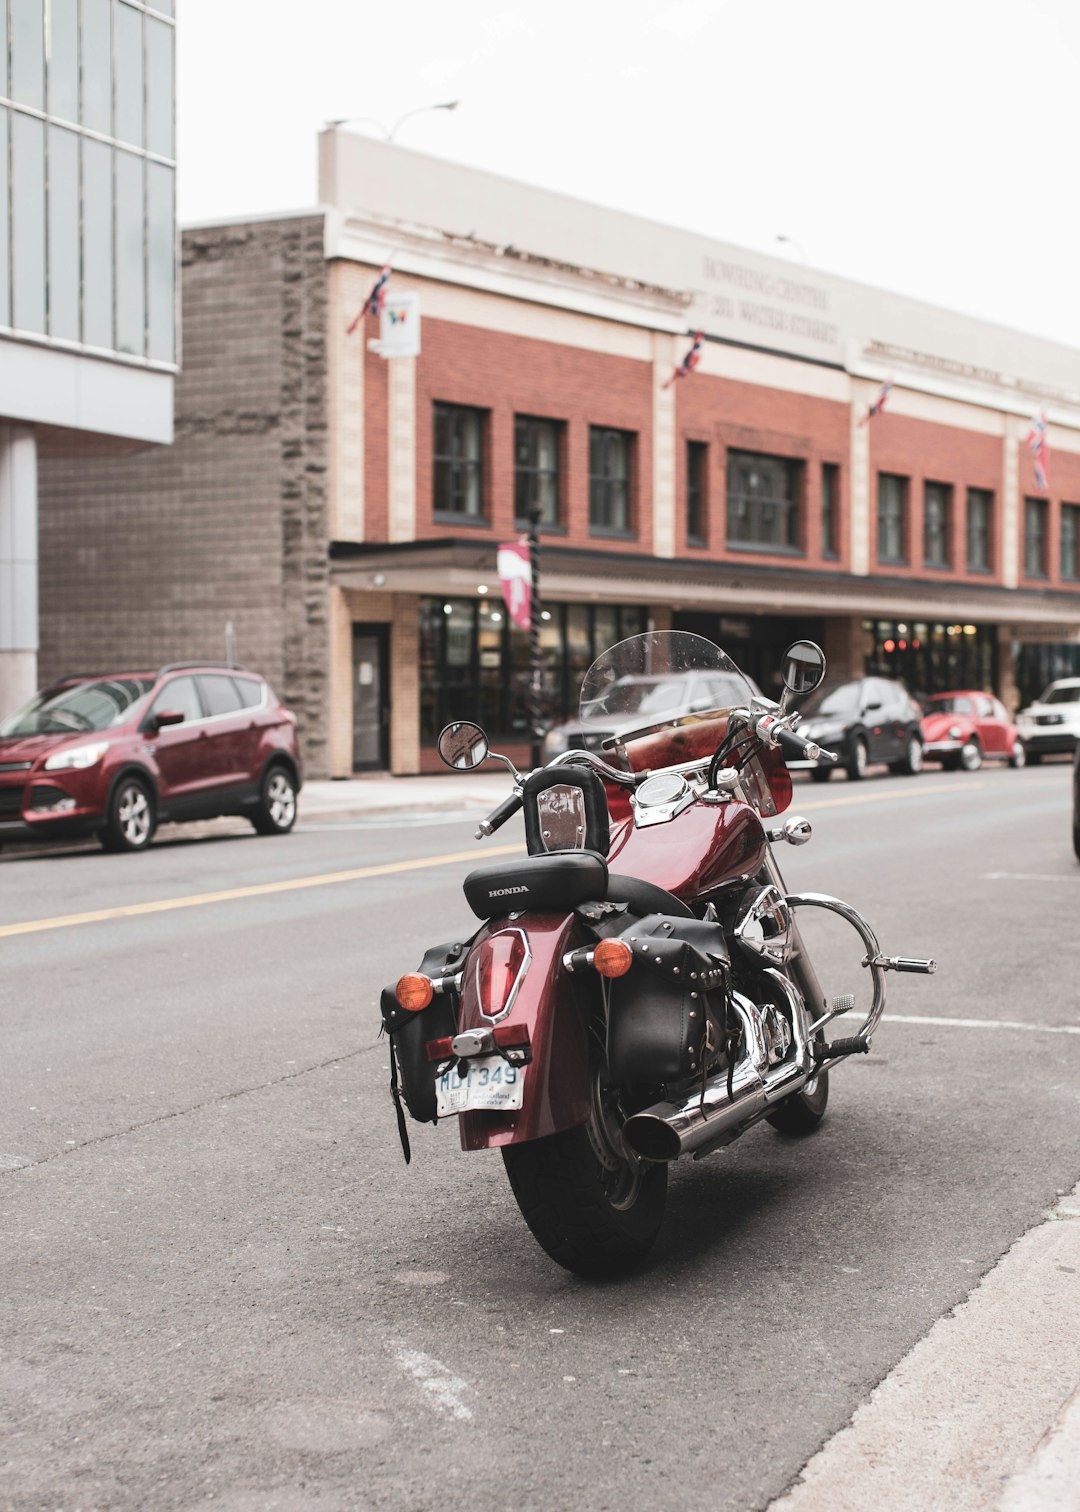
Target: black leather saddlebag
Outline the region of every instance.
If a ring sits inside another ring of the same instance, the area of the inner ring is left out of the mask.
[[[612,981],[608,1027],[609,1073],[615,1082],[643,1085],[678,1083],[701,1073],[704,1055],[711,1064],[720,1064],[727,1035],[730,955],[721,925],[699,920],[653,914],[625,926],[618,935],[631,946],[634,959],[628,974]]]
[[[466,899],[476,915],[485,920],[520,910],[536,912],[571,912],[582,902],[604,899],[607,885],[607,864],[603,857],[590,851],[565,851],[501,862],[476,869],[466,877],[463,886]]]
[[[429,1007],[418,1012],[409,1012],[398,1003],[393,987],[387,987],[380,994],[383,1026],[390,1039],[391,1067],[391,1094],[394,1101],[406,1162],[411,1158],[402,1109],[403,1105],[414,1121],[436,1122],[436,1102],[434,1066],[427,1058],[426,1047],[430,1040],[448,1037],[458,1032],[459,996],[454,990],[436,993]],[[417,970],[431,979],[453,974],[460,970],[468,949],[467,941],[430,947]]]

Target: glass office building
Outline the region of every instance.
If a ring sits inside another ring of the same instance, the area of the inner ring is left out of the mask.
[[[94,436],[94,451],[170,440],[176,351],[174,0],[0,0],[0,716],[32,688],[37,672],[37,458],[53,445],[77,446],[79,431]]]
[[[0,329],[170,366],[175,360],[174,25],[170,0],[146,7],[128,0],[7,0],[6,39],[0,70]]]

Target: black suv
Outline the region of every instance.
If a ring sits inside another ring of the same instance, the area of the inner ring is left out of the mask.
[[[869,764],[886,763],[896,773],[917,774],[923,766],[923,745],[920,727],[921,709],[901,683],[881,677],[865,677],[841,685],[825,686],[817,690],[800,710],[799,732],[837,755],[852,781],[862,779]],[[797,760],[787,762],[792,769],[809,769],[814,781],[828,781],[833,769],[831,764]]]

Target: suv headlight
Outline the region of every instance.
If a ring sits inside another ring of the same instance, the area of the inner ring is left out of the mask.
[[[108,748],[109,741],[97,743],[80,745],[57,753],[46,760],[44,767],[45,771],[78,770],[89,768],[99,761]]]

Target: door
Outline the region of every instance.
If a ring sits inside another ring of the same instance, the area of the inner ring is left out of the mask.
[[[985,754],[989,756],[1003,757],[1008,755],[1007,731],[1003,710],[997,701],[986,695],[977,695],[974,701],[976,720],[976,728]]]
[[[251,780],[249,750],[253,743],[253,719],[245,707],[232,677],[222,674],[199,673],[196,679],[208,714],[206,728],[208,739],[210,767],[214,789],[234,789]]]
[[[390,694],[388,670],[389,626],[353,625],[353,771],[387,770],[389,763]]]
[[[148,713],[179,712],[184,716],[182,722],[164,727],[147,739],[160,775],[160,798],[164,804],[179,806],[201,792],[212,779],[205,714],[193,676],[181,676],[173,679],[160,691]]]

